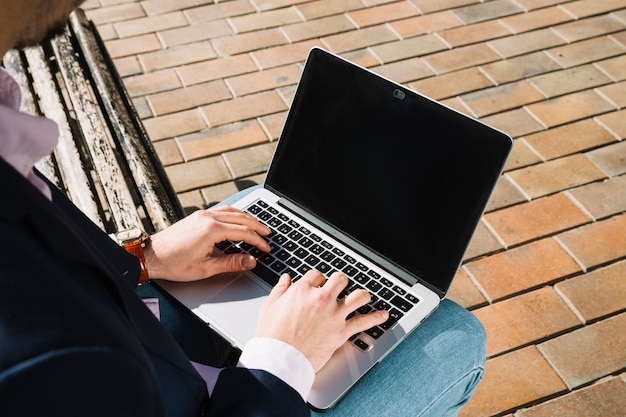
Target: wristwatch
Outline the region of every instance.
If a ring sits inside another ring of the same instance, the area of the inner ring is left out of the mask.
[[[149,235],[139,228],[132,228],[118,232],[115,236],[118,243],[128,252],[134,255],[139,259],[141,268],[139,284],[143,284],[149,280],[148,272],[146,267],[144,251],[144,247],[150,238]]]

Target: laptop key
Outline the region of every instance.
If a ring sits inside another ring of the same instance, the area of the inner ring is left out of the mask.
[[[379,326],[383,329],[387,330],[391,328],[402,316],[403,318],[403,313],[393,308],[389,311],[389,316],[388,320],[384,323]]]
[[[375,327],[369,329],[364,332],[374,339],[378,339],[383,335],[384,331],[380,328],[375,326]]]
[[[391,301],[391,305],[392,304],[399,309],[404,312],[406,312],[410,310],[413,306],[414,305],[407,300],[406,299],[396,295]]]
[[[256,267],[252,271],[258,276],[266,282],[272,286],[274,286],[278,281],[279,275],[274,271],[270,269],[261,263],[257,263]]]

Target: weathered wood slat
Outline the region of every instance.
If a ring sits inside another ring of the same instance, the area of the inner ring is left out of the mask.
[[[182,208],[115,68],[95,27],[86,17],[82,10],[77,10],[72,16],[64,34],[47,42],[40,47],[27,48],[22,51],[12,51],[4,57],[3,64],[20,85],[23,92],[22,110],[35,115],[43,115],[57,122],[60,134],[59,143],[52,156],[38,163],[37,168],[62,190],[83,212],[108,233],[140,225],[149,232],[161,230],[184,216]]]
[[[145,208],[155,230],[161,230],[180,219],[184,215],[177,197],[162,167],[154,149],[142,125],[129,97],[120,82],[120,78],[115,72],[115,67],[108,57],[103,53],[104,47],[92,25],[80,11],[71,15],[71,27],[84,55],[85,63],[89,69],[102,104],[106,111],[114,135],[126,158],[132,175],[136,184]]]
[[[104,223],[102,213],[97,203],[98,199],[91,186],[91,182],[87,174],[89,167],[85,165],[81,157],[81,153],[74,140],[74,136],[61,97],[56,92],[57,88],[43,50],[41,47],[31,47],[24,50],[43,110],[43,114],[58,123],[59,129],[59,143],[55,149],[55,155],[65,188],[71,200],[93,221],[104,229]]]
[[[124,179],[124,175],[112,146],[112,140],[108,131],[108,126],[102,117],[92,90],[83,76],[83,72],[78,61],[76,60],[77,54],[68,37],[57,37],[52,45],[67,93],[73,109],[81,128],[85,144],[102,187],[112,217],[119,230],[142,226],[142,222],[139,216],[130,190]]]

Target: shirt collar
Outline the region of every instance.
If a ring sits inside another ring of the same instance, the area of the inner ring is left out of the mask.
[[[46,184],[33,173],[33,167],[36,162],[52,152],[58,141],[59,132],[56,123],[43,117],[33,116],[19,111],[21,100],[21,92],[17,83],[4,69],[0,68],[0,156],[8,163],[25,177],[49,198],[51,198],[50,190]]]

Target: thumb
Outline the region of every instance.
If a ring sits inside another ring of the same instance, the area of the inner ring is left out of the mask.
[[[268,297],[268,301],[270,302],[278,299],[288,290],[291,285],[291,279],[289,274],[283,273],[280,277],[276,285],[272,289]]]
[[[256,265],[256,259],[250,255],[244,254],[231,254],[226,256],[215,257],[211,258],[212,268],[218,271],[223,272],[235,272],[248,270],[253,269]]]

